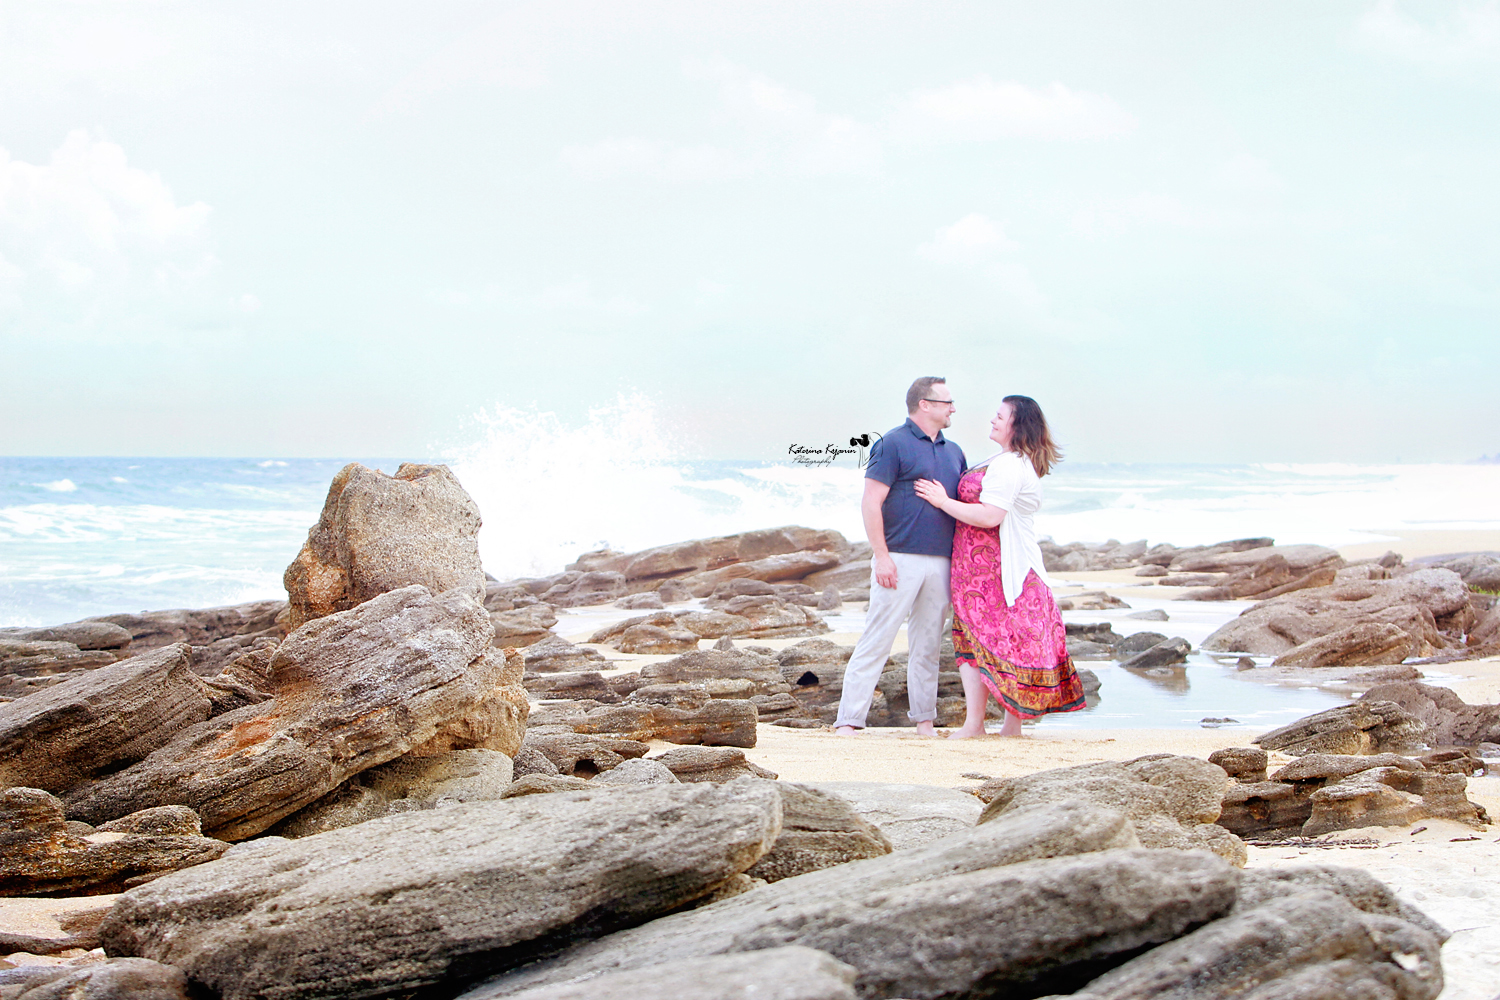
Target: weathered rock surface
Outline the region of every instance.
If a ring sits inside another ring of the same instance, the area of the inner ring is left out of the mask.
[[[555,635],[549,631],[558,619],[551,605],[542,602],[508,611],[491,612],[491,619],[494,625],[494,645],[498,648],[525,648]]]
[[[1135,669],[1144,669],[1178,664],[1186,662],[1187,657],[1191,650],[1191,645],[1187,640],[1180,637],[1174,637],[1157,643],[1120,661],[1120,667]]]
[[[308,622],[277,648],[271,665],[277,690],[275,697],[187,728],[139,763],[68,795],[69,816],[96,823],[152,806],[179,804],[194,808],[210,835],[230,840],[252,836],[329,792],[353,774],[395,758],[423,744],[486,705],[507,672],[506,660],[490,645],[491,625],[485,610],[462,591],[433,596],[424,587],[412,586],[381,595],[351,610]],[[510,668],[519,680],[519,663]]]
[[[651,748],[644,742],[568,732],[531,732],[526,735],[517,759],[519,764],[528,751],[541,755],[552,767],[539,772],[581,777],[591,777],[617,766],[626,760],[644,757]],[[525,771],[517,766],[516,777],[537,772],[528,767]]]
[[[716,639],[728,636],[739,638],[778,638],[817,635],[831,631],[819,615],[803,606],[765,595],[744,595],[716,602],[707,610],[662,611],[626,620],[596,631],[588,641],[630,653],[658,653],[687,652],[697,648],[698,639]]]
[[[788,526],[671,544],[629,554],[605,550],[586,554],[567,567],[568,571],[585,572],[600,571],[622,573],[633,591],[656,589],[663,581],[725,568],[737,564],[751,563],[790,553],[821,551],[847,555],[851,546],[839,532]]]
[[[1394,917],[1364,913],[1343,897],[1324,889],[1308,889],[1293,895],[1276,898],[1211,923],[1111,970],[1073,995],[1081,1000],[1133,1000],[1175,997],[1209,1000],[1334,997],[1372,997],[1432,1000],[1442,991],[1440,941],[1424,928]]]
[[[123,895],[99,931],[108,953],[146,957],[177,966],[227,1000],[267,997],[389,996],[513,967],[572,943],[642,922],[705,894],[762,857],[780,830],[780,799],[772,783],[749,781],[723,785],[679,784],[527,796],[388,817],[303,840],[245,845],[211,867],[179,872]]]
[[[0,971],[0,996],[8,1000],[117,1000],[128,997],[132,1000],[196,1000],[199,996],[180,969],[141,958],[114,958],[106,961],[79,966],[28,965]]]
[[[927,997],[1000,994],[1019,988],[1035,994],[1049,987],[1083,985],[1068,967],[1103,962],[1175,938],[1194,926],[1225,913],[1233,905],[1239,872],[1207,852],[1172,852],[1126,849],[1039,860],[1025,865],[993,866],[871,890],[860,883],[890,861],[911,861],[910,853],[852,863],[774,884],[704,909],[672,917],[591,944],[536,967],[500,978],[465,995],[468,1000],[511,995],[523,987],[680,959],[798,944],[824,951],[857,969],[856,990],[861,997]],[[836,886],[842,891],[832,899],[827,890]]]
[[[115,614],[91,618],[75,624],[104,623],[125,629],[133,637],[129,649],[134,653],[182,642],[198,647],[208,647],[222,639],[285,635],[280,619],[287,613],[288,602],[280,600],[264,600],[236,605],[199,609],[178,609],[128,614]]]
[[[857,860],[883,856],[893,851],[891,843],[878,828],[861,817],[847,800],[817,788],[789,783],[777,783],[783,806],[782,831],[770,851],[744,874],[770,883]]]
[[[393,477],[353,462],[342,469],[332,480],[322,513],[295,560],[288,567],[283,578],[290,598],[289,628],[295,629],[308,621],[354,607],[378,595],[419,584],[435,594],[460,589],[482,606],[486,593],[486,582],[476,543],[482,518],[476,505],[446,466],[403,463]]]
[[[74,832],[64,818],[62,803],[47,792],[34,788],[12,787],[0,792],[0,896],[40,895],[45,896],[93,895],[119,892],[154,875],[211,861],[223,854],[228,845],[220,841],[184,833]]]
[[[1422,762],[1394,754],[1354,755],[1311,753],[1276,771],[1269,779],[1238,784],[1227,790],[1218,824],[1242,837],[1273,840],[1296,836],[1317,836],[1334,831],[1372,826],[1404,826],[1423,819],[1442,818],[1478,826],[1486,814],[1466,798],[1466,777],[1461,769],[1444,769],[1442,759],[1429,771]]]
[[[184,644],[175,644],[106,666],[0,706],[0,786],[23,786],[61,793],[94,776],[140,761],[185,729],[208,718],[211,706],[204,684],[191,670],[191,650]]]
[[[1203,849],[1215,852],[1239,867],[1245,865],[1248,855],[1241,840],[1216,824],[1229,778],[1223,768],[1196,758],[1159,754],[1122,762],[1105,762],[1044,771],[1018,777],[993,779],[982,784],[976,794],[988,804],[977,822],[984,825],[1014,810],[1073,800],[1085,801],[1121,811],[1130,819],[1141,845],[1150,848]]]
[[[1335,893],[1364,913],[1398,918],[1428,931],[1440,942],[1446,942],[1450,933],[1418,909],[1401,901],[1388,886],[1365,870],[1334,865],[1301,864],[1282,868],[1249,870],[1244,873],[1233,913],[1241,912],[1261,906],[1276,899],[1294,896],[1312,889]]]
[[[860,816],[880,830],[897,851],[916,847],[973,829],[984,807],[981,801],[967,792],[933,786],[853,781],[804,783],[809,787],[835,795],[849,802]]]
[[[1493,592],[1500,589],[1500,552],[1486,551],[1482,552],[1455,553],[1414,558],[1410,564],[1417,568],[1442,568],[1458,573],[1466,585],[1474,589]]]
[[[1476,746],[1483,742],[1500,743],[1500,705],[1468,705],[1451,689],[1411,682],[1373,686],[1362,696],[1361,701],[1383,701],[1396,704],[1426,727],[1426,740],[1435,746],[1451,745]]]
[[[606,787],[616,785],[644,785],[677,784],[678,780],[671,770],[658,761],[644,758],[636,758],[627,760],[593,778],[590,784],[596,787]]]
[[[359,773],[332,791],[268,829],[270,835],[292,838],[308,836],[346,827],[394,813],[425,810],[457,802],[491,801],[500,799],[513,780],[512,758],[496,750],[466,749],[425,757],[407,755]]]
[[[691,652],[668,661],[648,664],[641,669],[640,676],[645,684],[700,683],[716,680],[741,679],[751,682],[754,694],[774,694],[786,692],[791,689],[777,665],[753,653],[741,651],[704,650]],[[790,648],[797,649],[804,643]]]
[[[1267,599],[1287,593],[1333,584],[1345,562],[1335,550],[1315,545],[1292,545],[1197,557],[1174,562],[1174,567],[1189,573],[1213,572],[1227,574],[1206,589],[1182,595],[1179,600],[1222,600],[1256,598]]]
[[[1427,726],[1393,701],[1362,700],[1356,703],[1319,712],[1265,734],[1252,741],[1263,749],[1281,751],[1294,756],[1312,753],[1348,754],[1403,753],[1415,751],[1428,739]]]
[[[710,698],[701,707],[689,709],[657,704],[622,703],[594,708],[572,722],[572,729],[580,733],[618,736],[625,739],[644,741],[654,739],[675,743],[749,748],[755,746],[758,716],[754,704],[747,700]]]
[[[611,603],[628,592],[625,578],[622,573],[606,571],[570,572],[562,574],[553,585],[541,594],[541,600],[558,607],[576,607]]]
[[[69,644],[80,650],[120,650],[130,645],[133,638],[131,632],[118,625],[109,622],[85,620],[56,626],[26,628],[16,627],[0,628],[0,641],[37,642],[56,642]]]
[[[824,953],[797,945],[745,953],[670,962],[630,971],[595,977],[582,983],[538,987],[513,995],[519,1000],[642,1000],[646,998],[669,998],[673,1000],[855,1000],[854,982],[855,970]]]
[[[1209,636],[1201,646],[1207,650],[1248,653],[1255,655],[1280,655],[1306,642],[1358,624],[1392,624],[1408,632],[1421,656],[1456,643],[1443,635],[1441,629],[1473,615],[1467,590],[1458,574],[1440,568],[1417,571],[1395,579],[1347,583],[1279,597],[1256,604]]]
[[[1273,662],[1273,666],[1319,667],[1398,664],[1422,648],[1409,632],[1396,625],[1388,623],[1365,622],[1345,627],[1329,634],[1304,642],[1279,656]]]
[[[1223,768],[1229,776],[1239,782],[1250,783],[1265,781],[1267,777],[1268,755],[1264,750],[1256,748],[1227,748],[1212,752],[1208,758],[1209,762]]]
[[[576,645],[554,634],[550,633],[524,648],[525,671],[529,673],[533,672],[540,673],[581,670],[596,671],[607,666],[608,662],[601,653],[589,647]]]
[[[682,746],[664,752],[651,759],[667,767],[679,780],[689,782],[699,781],[722,782],[744,777],[775,779],[776,774],[747,760],[742,749],[730,747]]]
[[[722,583],[738,579],[751,579],[767,582],[801,580],[815,573],[839,566],[844,558],[840,551],[815,550],[784,553],[704,571],[684,577],[679,582],[696,597],[707,597]]]

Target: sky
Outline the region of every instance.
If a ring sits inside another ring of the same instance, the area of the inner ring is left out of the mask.
[[[0,2],[0,455],[443,456],[491,425],[591,427],[634,400],[685,455],[758,459],[899,424],[905,388],[916,375],[946,375],[958,404],[953,434],[973,451],[1002,395],[1035,396],[1072,459],[1109,462],[1463,462],[1500,448],[1500,6],[1495,2],[996,2],[371,2]]]

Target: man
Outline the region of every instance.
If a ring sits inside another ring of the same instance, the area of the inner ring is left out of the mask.
[[[854,735],[864,728],[875,688],[899,628],[906,622],[909,652],[907,668],[909,713],[920,735],[934,735],[939,655],[944,617],[950,601],[950,566],[955,520],[915,494],[915,481],[928,478],[942,483],[950,496],[956,496],[958,483],[967,466],[961,448],[945,439],[941,431],[950,425],[955,406],[944,377],[922,377],[913,382],[906,396],[908,420],[890,431],[872,449],[867,469],[861,513],[872,552],[872,582],[866,626],[846,667],[836,730],[841,735]]]

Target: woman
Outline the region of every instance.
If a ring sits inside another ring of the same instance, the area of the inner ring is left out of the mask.
[[[1040,408],[1030,396],[1006,396],[991,423],[991,439],[1002,449],[964,474],[959,483],[956,498],[949,498],[940,482],[921,480],[914,485],[916,493],[957,520],[951,569],[954,646],[966,697],[966,721],[949,738],[983,736],[987,695],[992,694],[1007,712],[1001,736],[1021,736],[1021,720],[1085,707],[1082,686],[1067,651],[1064,623],[1044,576],[1045,570],[1032,519],[1041,502],[1040,478],[1061,458]]]

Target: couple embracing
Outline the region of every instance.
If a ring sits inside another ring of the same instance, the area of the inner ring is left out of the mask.
[[[908,419],[877,443],[868,462],[861,514],[873,554],[868,622],[846,667],[836,731],[847,736],[863,730],[877,683],[901,624],[907,623],[909,713],[921,735],[934,735],[940,650],[945,612],[952,602],[952,636],[966,699],[966,719],[950,738],[983,736],[987,700],[992,695],[1006,713],[1002,736],[1021,736],[1021,720],[1084,708],[1083,690],[1066,648],[1065,627],[1048,585],[1032,519],[1041,502],[1040,480],[1060,457],[1039,407],[1029,396],[1005,396],[991,422],[990,438],[1000,450],[971,468],[959,447],[942,436],[956,407],[944,378],[926,377],[914,381],[906,396]]]

